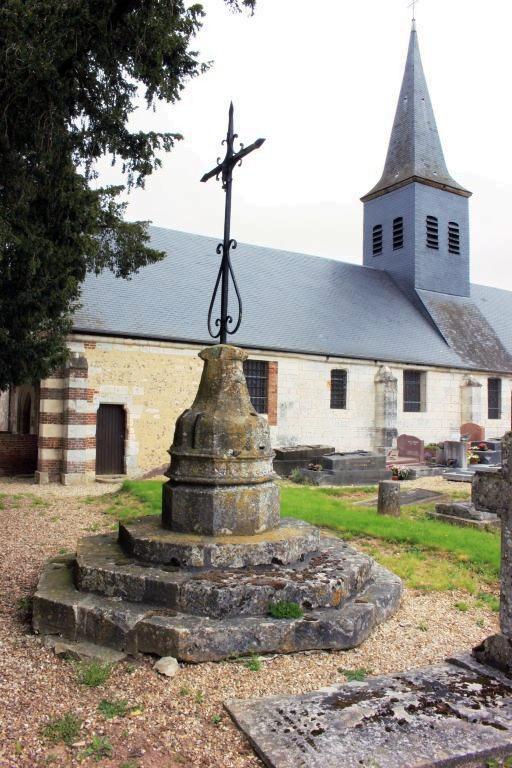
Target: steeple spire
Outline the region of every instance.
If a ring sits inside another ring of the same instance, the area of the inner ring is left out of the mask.
[[[420,55],[415,19],[413,18],[405,70],[383,174],[379,182],[362,200],[366,201],[407,183],[414,181],[448,190],[457,194],[468,197],[472,194],[466,190],[451,177],[447,169],[424,73]]]

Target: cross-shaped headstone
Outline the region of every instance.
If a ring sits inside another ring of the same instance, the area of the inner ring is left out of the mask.
[[[201,181],[205,182],[214,177],[222,177],[223,188],[226,194],[224,224],[224,233],[223,242],[217,246],[217,254],[223,254],[208,313],[208,328],[210,335],[214,338],[218,338],[221,345],[226,343],[228,334],[233,335],[240,326],[242,318],[242,303],[230,259],[230,249],[237,247],[236,240],[230,238],[231,210],[232,176],[233,169],[237,164],[241,164],[242,159],[264,143],[265,138],[260,138],[245,148],[242,143],[239,152],[234,152],[234,141],[237,136],[234,132],[233,119],[233,106],[232,101],[229,108],[229,115],[227,137],[222,143],[226,143],[226,154],[222,162],[219,157],[217,166],[202,176]],[[238,302],[238,315],[236,323],[228,313],[229,284],[230,275],[233,282]],[[221,284],[221,307],[220,318],[216,319],[215,324],[220,330],[213,332],[211,323],[213,310],[219,288]]]

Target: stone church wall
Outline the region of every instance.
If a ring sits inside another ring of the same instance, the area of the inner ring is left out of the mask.
[[[70,343],[73,356],[69,368],[53,379],[41,383],[41,405],[38,472],[40,481],[61,479],[65,482],[80,481],[85,476],[94,478],[96,449],[96,415],[100,404],[118,404],[124,407],[126,419],[125,468],[128,475],[138,476],[166,467],[176,417],[193,402],[203,365],[197,356],[201,346],[160,343],[76,335]],[[249,357],[269,361],[269,419],[273,445],[329,443],[341,451],[382,449],[382,434],[413,434],[426,442],[442,440],[458,432],[463,422],[479,420],[489,437],[503,434],[510,426],[511,381],[503,376],[502,393],[503,412],[500,420],[487,420],[487,375],[471,375],[459,370],[424,369],[426,411],[417,413],[403,413],[403,371],[405,366],[288,354],[275,355],[251,350]],[[330,409],[330,389],[331,369],[347,370],[347,409]],[[387,412],[396,423],[387,425],[379,398],[388,385],[392,389]]]

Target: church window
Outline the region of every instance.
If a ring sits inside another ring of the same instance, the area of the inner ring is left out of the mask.
[[[426,240],[428,248],[436,249],[440,248],[439,247],[438,220],[435,216],[426,216]]]
[[[488,378],[488,419],[501,419],[501,378]]]
[[[373,255],[375,256],[381,254],[383,249],[383,228],[380,224],[373,227],[372,241],[373,249]]]
[[[243,364],[244,372],[252,404],[256,412],[264,414],[268,413],[268,375],[269,367],[267,361],[247,360]]]
[[[393,250],[397,250],[403,248],[404,242],[404,230],[403,217],[398,217],[393,220]]]
[[[448,248],[450,253],[456,254],[460,254],[460,234],[459,225],[455,222],[448,222]]]
[[[418,412],[426,410],[425,385],[425,373],[421,371],[409,370],[403,371],[403,408],[404,412]]]
[[[332,369],[331,374],[330,403],[330,409],[346,409],[347,391],[347,370]]]

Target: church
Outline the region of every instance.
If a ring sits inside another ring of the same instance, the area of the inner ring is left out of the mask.
[[[362,199],[364,207],[363,265],[240,243],[231,258],[245,306],[241,328],[232,341],[248,351],[245,372],[254,408],[267,416],[274,446],[327,443],[339,450],[389,451],[400,433],[412,434],[427,442],[437,442],[459,433],[462,423],[480,424],[488,437],[501,436],[511,425],[512,353],[512,292],[470,283],[469,192],[449,175],[421,62],[417,32],[413,25],[399,100],[382,177]],[[109,273],[88,276],[68,343],[71,353],[68,367],[45,380],[0,394],[0,473],[34,472],[37,482],[59,481],[67,484],[104,475],[143,476],[166,466],[176,418],[194,399],[202,366],[197,353],[211,341],[205,321],[219,265],[215,238],[151,227],[151,244],[167,256],[125,282]]]

